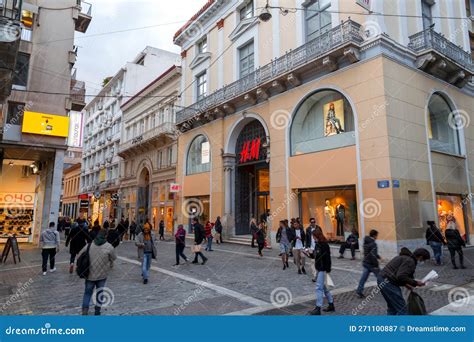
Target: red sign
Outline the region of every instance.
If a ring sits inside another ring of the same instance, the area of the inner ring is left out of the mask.
[[[260,154],[260,150],[261,138],[257,138],[250,141],[245,141],[243,144],[242,149],[240,152],[240,158],[239,163],[243,163],[255,160],[259,160]]]
[[[87,194],[81,194],[77,197],[80,199],[87,200],[89,199],[89,195]]]
[[[181,187],[180,185],[175,183],[171,183],[170,186],[170,193],[177,193],[181,191]]]

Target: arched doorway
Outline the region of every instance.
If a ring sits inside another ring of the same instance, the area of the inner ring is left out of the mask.
[[[150,211],[150,175],[149,170],[145,167],[141,172],[139,176],[137,190],[137,217],[139,223],[144,223],[146,218],[151,218],[149,217]]]
[[[235,235],[245,235],[250,234],[249,222],[252,217],[258,219],[269,210],[270,202],[269,161],[267,157],[268,139],[266,131],[260,121],[254,119],[247,123],[241,130],[236,142],[235,151]]]

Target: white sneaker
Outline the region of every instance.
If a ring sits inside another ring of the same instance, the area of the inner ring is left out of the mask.
[[[43,272],[43,276],[45,276],[47,273],[48,272]]]
[[[56,268],[54,268],[50,270],[51,273],[56,272]]]

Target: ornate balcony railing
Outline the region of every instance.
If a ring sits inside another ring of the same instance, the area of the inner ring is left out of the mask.
[[[155,139],[164,134],[174,134],[176,131],[174,123],[170,122],[166,122],[158,126],[147,131],[141,135],[135,138],[125,142],[120,145],[119,150],[119,154],[127,151],[133,148],[149,142]]]
[[[246,76],[228,85],[205,97],[201,100],[188,107],[177,112],[177,123],[180,124],[189,119],[198,113],[202,113],[227,101],[244,94],[250,90],[292,71],[319,58],[325,54],[348,43],[352,43],[359,44],[363,42],[363,38],[361,34],[361,26],[357,23],[349,19],[313,40],[295,49],[290,51],[281,57],[263,66]]]
[[[474,67],[471,55],[460,47],[454,44],[441,34],[437,32],[436,33],[432,27],[423,31],[417,33],[409,37],[409,43],[408,47],[413,51],[418,54],[424,51],[427,51],[431,49],[436,51],[450,59],[454,62],[466,68],[471,72],[474,72]]]

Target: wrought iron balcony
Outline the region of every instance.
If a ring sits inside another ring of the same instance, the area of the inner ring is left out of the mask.
[[[119,156],[124,157],[128,156],[132,154],[145,147],[152,146],[156,141],[160,139],[164,136],[174,136],[176,132],[174,123],[170,122],[167,122],[147,131],[143,134],[135,138],[120,144],[119,151]]]
[[[198,101],[191,106],[177,112],[177,125],[181,124],[200,114],[207,112],[223,104],[249,94],[250,100],[255,97],[259,97],[259,91],[254,95],[248,93],[258,89],[262,90],[266,99],[269,87],[279,87],[279,80],[285,83],[293,83],[299,84],[298,73],[306,72],[310,69],[327,68],[331,70],[337,69],[337,58],[346,57],[353,63],[358,60],[358,48],[364,40],[361,33],[361,25],[349,19],[318,37],[263,66],[246,76],[222,88]],[[226,108],[224,108],[218,112],[227,112]],[[314,63],[318,61],[322,63]]]
[[[417,33],[409,37],[410,41],[408,46],[413,52],[417,54],[417,67],[422,70],[446,81],[459,87],[463,87],[471,78],[474,72],[474,65],[471,55],[462,48],[454,44],[441,34],[434,31],[434,28],[430,28]]]

